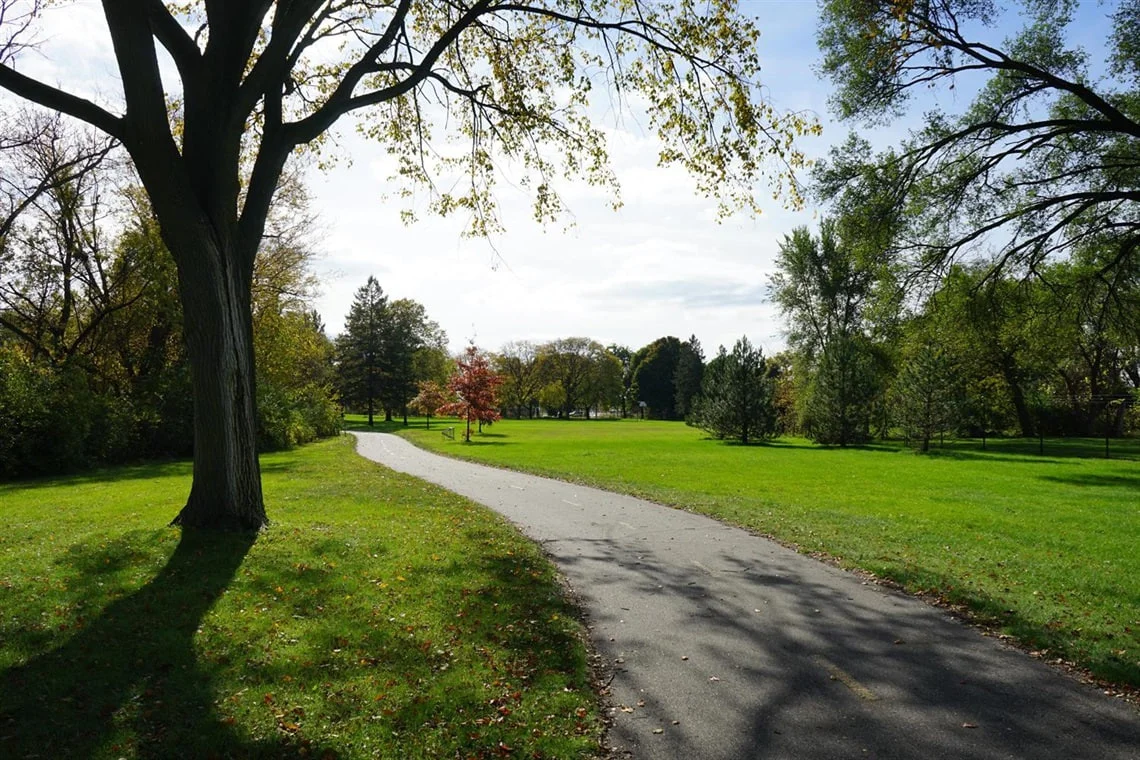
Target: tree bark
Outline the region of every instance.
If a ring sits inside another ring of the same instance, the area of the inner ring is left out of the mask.
[[[194,457],[193,482],[188,501],[173,523],[186,527],[231,530],[257,530],[268,524],[263,498],[257,450],[257,425],[250,289],[250,276],[234,263],[242,258],[222,249],[208,234],[195,241],[181,240],[178,247],[197,244],[192,266],[179,266],[180,293],[185,319],[185,337],[194,394]],[[176,260],[187,261],[187,257],[176,254]]]
[[[1017,373],[1010,360],[1006,359],[1001,362],[1001,373],[1009,389],[1020,429],[1023,437],[1033,437],[1035,428],[1032,416],[1025,398]]]

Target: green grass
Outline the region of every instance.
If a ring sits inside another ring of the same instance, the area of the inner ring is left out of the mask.
[[[271,527],[256,537],[184,534],[166,526],[189,492],[190,466],[184,463],[142,466],[0,487],[0,757],[315,757],[403,758],[582,757],[598,751],[601,722],[589,679],[582,627],[544,556],[496,515],[452,494],[357,458],[347,437],[261,458]]]
[[[990,441],[985,452],[977,441],[956,442],[925,456],[893,444],[844,449],[818,447],[794,438],[749,448],[712,440],[681,423],[541,420],[499,422],[468,445],[416,427],[404,433],[420,445],[453,455],[600,486],[701,512],[768,534],[808,552],[819,552],[896,582],[910,591],[933,594],[1051,658],[1074,661],[1105,680],[1140,687],[1140,441],[1112,441],[1113,459],[1103,459],[1103,441],[1045,441],[1045,456],[1037,454],[1037,441],[1012,440]]]

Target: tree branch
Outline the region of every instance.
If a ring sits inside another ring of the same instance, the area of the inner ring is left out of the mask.
[[[195,41],[183,28],[160,0],[143,0],[153,33],[174,61],[184,84],[189,85],[198,77],[202,56]]]
[[[49,86],[24,75],[7,65],[0,63],[0,86],[18,96],[49,109],[61,112],[92,125],[118,140],[123,141],[123,120],[88,100],[76,96],[54,87]]]

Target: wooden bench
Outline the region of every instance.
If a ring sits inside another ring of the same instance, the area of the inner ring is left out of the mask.
[[[451,440],[454,440],[455,432],[455,427],[447,427],[442,429],[441,434],[445,437]]]

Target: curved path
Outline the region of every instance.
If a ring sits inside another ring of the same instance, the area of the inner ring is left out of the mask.
[[[707,760],[849,758],[1059,758],[1140,758],[1140,712],[1060,674],[1028,656],[951,619],[935,608],[711,519],[600,490],[454,460],[426,452],[393,435],[357,433],[358,453],[390,467],[428,480],[499,511],[542,545],[584,601],[596,649],[613,667],[612,698],[616,708],[610,740],[617,750],[645,760]]]

